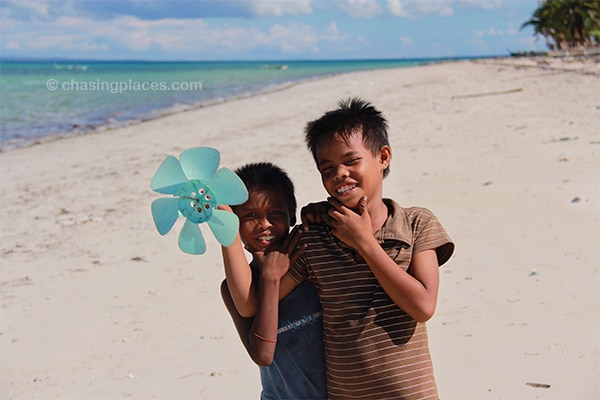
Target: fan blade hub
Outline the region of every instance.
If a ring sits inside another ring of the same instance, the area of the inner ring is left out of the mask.
[[[213,210],[217,205],[217,200],[214,194],[210,189],[207,184],[202,181],[196,180],[192,180],[185,183],[176,194],[179,199],[178,207],[180,214],[195,224],[206,222],[212,216]]]

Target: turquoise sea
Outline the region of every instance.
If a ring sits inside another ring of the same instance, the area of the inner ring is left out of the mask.
[[[132,123],[187,109],[271,90],[300,81],[330,75],[353,71],[405,67],[438,61],[429,59],[397,60],[381,60],[242,62],[155,62],[133,61],[0,61],[0,149],[8,149],[26,145],[54,135],[74,133],[79,134]]]

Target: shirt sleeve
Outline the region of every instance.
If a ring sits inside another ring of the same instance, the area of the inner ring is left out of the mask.
[[[449,260],[453,253],[455,246],[448,234],[434,214],[426,208],[415,207],[410,210],[413,215],[412,222],[412,227],[414,235],[413,253],[416,253],[427,250],[435,250],[437,255],[439,267]]]
[[[307,271],[308,261],[303,253],[289,268],[287,274],[295,281],[299,283],[307,279],[308,272]]]

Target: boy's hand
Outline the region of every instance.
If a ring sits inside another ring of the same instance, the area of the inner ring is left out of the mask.
[[[315,203],[310,203],[301,209],[301,219],[302,225],[306,227],[311,224],[319,223],[323,222],[327,222],[328,217],[327,212],[332,208],[330,204],[325,201]]]
[[[306,249],[306,245],[297,248],[298,243],[303,231],[300,226],[296,226],[290,233],[278,248],[268,250],[264,252],[254,252],[253,255],[256,261],[257,260],[260,267],[262,279],[280,280],[287,272],[289,268]]]
[[[229,205],[225,204],[218,204],[217,207],[217,209],[227,211],[233,213],[233,209]]]
[[[362,244],[368,243],[368,239],[373,239],[370,216],[367,209],[367,200],[366,196],[359,200],[358,209],[358,213],[347,207],[337,200],[329,197],[328,202],[332,207],[328,213],[327,223],[331,228],[332,234],[347,245],[358,250]]]

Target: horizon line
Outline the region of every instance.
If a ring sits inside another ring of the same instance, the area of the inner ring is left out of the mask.
[[[431,60],[448,60],[471,59],[476,59],[506,57],[510,56],[510,52],[508,54],[457,56],[421,57],[393,57],[371,58],[346,58],[314,59],[310,58],[304,59],[299,58],[295,59],[261,59],[208,59],[204,60],[186,59],[147,59],[125,58],[82,58],[60,57],[13,56],[0,56],[0,61],[21,61],[58,62],[147,62],[151,63],[158,62],[191,62],[209,62],[275,62],[279,63],[286,62],[324,62],[347,61],[408,61]]]

